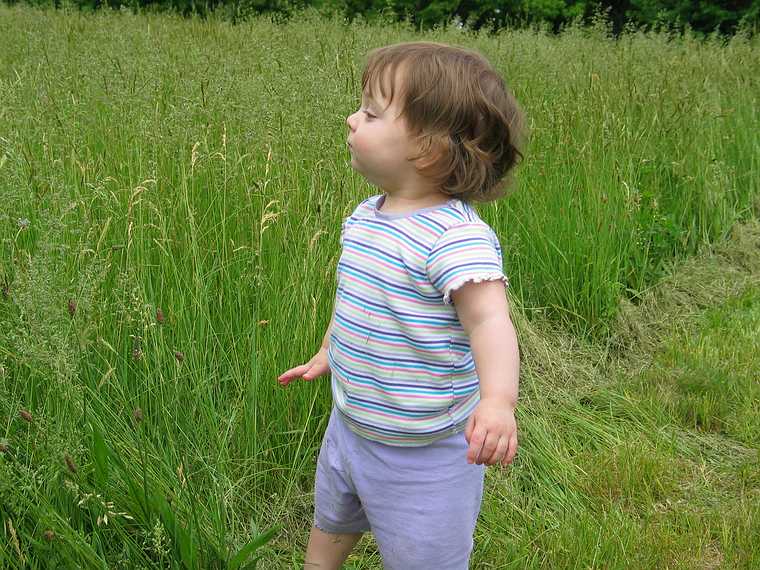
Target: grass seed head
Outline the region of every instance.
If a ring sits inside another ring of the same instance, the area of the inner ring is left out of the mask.
[[[178,467],[177,468],[177,475],[179,480],[183,487],[187,486],[186,485],[186,478],[185,476],[183,463],[180,463]]]
[[[175,351],[175,357],[178,362],[182,362],[184,359],[184,353],[180,351]]]
[[[143,354],[141,347],[141,338],[138,336],[133,336],[133,345],[132,356],[135,361],[139,361],[142,358]]]
[[[141,423],[144,417],[141,408],[140,409],[139,407],[134,409],[133,414],[133,419],[136,424],[137,424]]]
[[[76,311],[77,305],[76,301],[73,299],[69,299],[68,302],[68,311],[71,317],[73,317]]]
[[[5,441],[0,441],[0,453],[4,453],[8,451],[9,447],[9,444]]]
[[[165,320],[165,317],[163,312],[161,308],[159,306],[156,310],[156,321],[160,324],[164,324]]]
[[[19,411],[19,416],[25,421],[29,423],[31,423],[33,420],[32,414],[28,411],[24,409],[23,409]]]
[[[50,543],[54,540],[56,536],[53,530],[49,529],[48,529],[44,531],[43,536],[46,542]]]
[[[64,460],[69,471],[72,473],[76,474],[78,470],[76,465],[71,457],[67,454],[64,455]]]

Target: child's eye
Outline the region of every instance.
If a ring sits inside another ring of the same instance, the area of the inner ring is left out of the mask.
[[[364,111],[368,118],[376,118],[375,116],[366,111]]]

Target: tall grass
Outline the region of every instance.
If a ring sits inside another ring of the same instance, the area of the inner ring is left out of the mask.
[[[358,102],[362,59],[371,47],[418,37],[471,46],[483,52],[501,70],[531,119],[532,138],[514,196],[480,210],[501,238],[514,302],[528,317],[545,316],[576,336],[580,347],[606,335],[623,297],[634,298],[654,283],[673,259],[719,238],[758,207],[758,41],[738,36],[724,43],[631,32],[614,42],[602,23],[591,29],[574,28],[557,37],[536,31],[504,32],[494,38],[445,28],[421,36],[401,25],[376,26],[319,19],[309,12],[280,27],[261,19],[233,27],[219,22],[101,12],[92,15],[1,7],[0,16],[0,224],[3,295],[0,305],[1,512],[4,522],[3,563],[17,565],[24,559],[40,566],[230,565],[240,553],[276,521],[308,521],[313,467],[330,400],[326,381],[282,391],[274,380],[282,370],[309,357],[323,335],[332,308],[340,223],[361,198],[375,192],[349,167],[345,119]],[[560,525],[562,505],[580,511],[585,496],[565,471],[567,447],[552,444],[544,408],[528,406],[522,425],[534,442],[520,484],[530,502],[530,485],[550,481],[537,501],[551,525]],[[572,406],[563,408],[570,440],[586,445],[592,432],[611,445],[622,428],[604,428],[605,418]],[[269,553],[298,551],[283,538]],[[612,513],[605,525],[632,524]]]

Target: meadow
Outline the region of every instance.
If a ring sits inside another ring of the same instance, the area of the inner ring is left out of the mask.
[[[473,34],[455,27],[421,33],[401,24],[347,23],[306,12],[281,25],[260,18],[234,26],[217,21],[103,11],[92,14],[1,6],[0,22],[0,566],[11,568],[248,568],[299,568],[310,525],[315,461],[331,405],[327,378],[282,389],[275,378],[315,353],[331,317],[341,222],[361,199],[378,192],[350,168],[345,119],[358,106],[363,57],[372,47],[418,38],[478,48],[502,73],[529,117],[531,136],[513,194],[477,209],[500,237],[521,349],[520,451],[512,468],[490,470],[472,561],[473,568],[749,568],[760,567],[760,253],[760,44],[742,33],[728,39],[632,30],[613,39],[605,22],[552,35],[538,29]],[[346,565],[355,569],[381,568],[379,554],[368,535]]]

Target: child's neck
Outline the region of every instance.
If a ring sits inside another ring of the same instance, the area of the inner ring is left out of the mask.
[[[452,197],[439,192],[434,192],[418,195],[395,195],[385,191],[379,210],[387,214],[400,214],[412,212],[429,207],[446,204]]]

